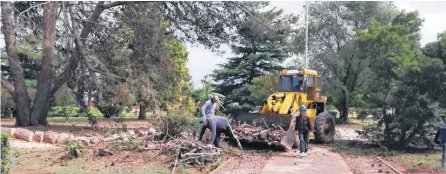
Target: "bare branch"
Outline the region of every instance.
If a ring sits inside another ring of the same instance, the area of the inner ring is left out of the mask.
[[[80,34],[80,40],[82,44],[84,44],[88,35],[90,34],[93,29],[93,26],[98,23],[98,21],[99,17],[104,10],[113,7],[124,4],[130,2],[114,2],[106,5],[105,6],[103,1],[100,1],[96,6],[93,12],[93,13],[87,21],[88,21],[82,29],[81,33]],[[77,66],[76,55],[72,55],[70,60],[68,65],[67,65],[65,70],[55,79],[55,90],[58,90],[57,86],[61,86],[66,81],[66,77],[69,71],[73,69],[76,69]],[[73,14],[72,7],[70,4],[69,4],[67,4],[71,10],[70,12],[72,20],[73,19],[77,16]],[[66,26],[69,27],[69,25]],[[67,20],[69,19],[64,19]]]
[[[46,2],[34,5],[35,6],[32,6],[25,10],[19,13],[19,17],[20,16],[24,13],[30,10],[31,9],[39,6],[42,5],[49,3],[51,1],[47,1],[49,2]]]
[[[74,18],[72,7],[69,7],[70,13],[71,15],[72,13],[72,29],[75,37],[75,41],[76,47],[80,54],[80,56],[83,60],[83,63],[87,66],[88,70],[89,73],[95,86],[97,91],[98,91],[98,100],[100,104],[103,103],[102,91],[102,87],[100,85],[99,80],[96,75],[94,70],[93,66],[90,61],[91,59],[87,53],[84,46],[83,42],[81,41],[81,37],[78,30],[79,25],[78,24],[75,17]]]
[[[131,3],[135,4],[140,3],[148,3],[145,1],[132,1],[134,2],[128,1],[116,1],[111,3],[105,4],[101,3],[103,4],[101,4],[102,8],[107,9],[118,6],[123,5],[125,5]]]
[[[15,90],[14,86],[7,80],[6,79],[2,74],[1,77],[1,83],[8,91],[12,96]]]

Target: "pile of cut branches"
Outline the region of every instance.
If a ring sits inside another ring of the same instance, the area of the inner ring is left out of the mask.
[[[277,126],[270,128],[256,127],[251,125],[245,124],[235,125],[233,127],[234,132],[237,136],[244,147],[278,150],[283,151],[287,148],[280,143],[281,139],[286,135],[286,131]]]
[[[193,165],[197,164],[202,166],[208,163],[216,163],[220,161],[220,149],[213,147],[208,147],[205,143],[195,140],[195,137],[191,134],[185,133],[183,132],[181,137],[170,141],[167,144],[168,150],[175,155],[174,167],[178,165]]]

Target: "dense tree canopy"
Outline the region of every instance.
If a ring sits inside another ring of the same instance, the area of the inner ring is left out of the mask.
[[[259,6],[255,6],[250,9],[254,17],[253,17],[243,23],[238,31],[240,37],[238,41],[231,45],[232,51],[236,56],[228,59],[227,63],[219,65],[220,68],[214,71],[212,75],[217,85],[217,92],[227,95],[229,101],[251,104],[255,104],[249,98],[250,92],[248,88],[254,78],[264,75],[271,71],[282,69],[281,63],[287,58],[291,56],[291,39],[298,33],[294,26],[297,22],[297,17],[290,15],[284,15],[283,10],[274,8],[263,12],[255,11],[264,8],[268,4],[262,4]]]
[[[329,82],[325,84],[331,88],[325,88],[324,93],[334,99],[334,104],[340,111],[341,117],[346,118],[349,112],[349,107],[354,107],[361,103],[360,98],[356,95],[357,90],[364,86],[364,74],[367,74],[367,66],[369,61],[360,57],[357,44],[353,39],[356,35],[356,31],[367,28],[370,23],[375,20],[387,25],[394,18],[396,11],[394,5],[389,2],[333,2],[316,2],[311,5],[309,11],[309,53],[311,57],[309,61],[309,67],[319,71]],[[300,40],[301,44],[304,41]]]
[[[371,72],[367,77],[367,84],[368,88],[364,91],[363,99],[369,103],[369,107],[378,122],[378,134],[382,134],[378,141],[392,147],[405,146],[411,143],[426,143],[430,142],[427,135],[433,132],[439,125],[445,121],[444,99],[446,95],[444,87],[445,82],[445,65],[440,59],[422,54],[419,42],[420,37],[419,32],[422,21],[419,17],[417,12],[401,12],[396,16],[391,25],[382,25],[378,22],[374,22],[368,27],[367,32],[360,31],[355,39],[358,43],[361,55],[373,62],[368,66]]]
[[[238,7],[246,3],[221,2],[139,2],[117,1],[111,2],[2,2],[2,29],[5,39],[9,70],[2,72],[2,84],[11,94],[18,112],[16,124],[20,126],[26,126],[39,124],[46,125],[47,112],[51,107],[51,99],[61,86],[66,83],[75,95],[79,105],[84,105],[83,99],[92,97],[99,107],[124,104],[123,102],[110,100],[111,97],[116,99],[119,89],[127,93],[130,98],[126,98],[124,103],[129,104],[133,103],[131,97],[140,98],[134,89],[125,89],[132,84],[136,84],[136,79],[125,79],[136,74],[129,71],[133,68],[141,68],[147,65],[157,67],[146,73],[160,73],[158,64],[150,64],[159,60],[164,63],[169,61],[163,51],[159,53],[148,51],[153,56],[145,55],[149,47],[153,50],[164,46],[165,37],[170,39],[202,44],[211,49],[216,49],[221,44],[234,39],[236,34],[232,30],[238,28],[247,15]],[[166,92],[170,90],[159,90],[163,84],[160,76],[137,74],[144,87],[143,93],[150,96],[154,91]],[[25,81],[31,74],[36,82],[36,98],[30,99]],[[110,66],[131,65],[130,67],[120,67],[122,70],[108,69]],[[118,58],[122,55],[129,59],[107,61],[113,57]],[[28,63],[20,64],[16,62],[30,62],[31,67],[26,67]],[[157,103],[153,98],[149,98],[150,104]],[[102,48],[113,48],[105,51],[100,49],[98,45]],[[137,64],[136,61],[147,61]],[[88,108],[82,106],[84,112]],[[112,76],[116,80],[109,80]],[[252,2],[245,4],[257,4]],[[141,8],[150,9],[145,11]],[[169,96],[160,94],[159,96]]]
[[[158,109],[181,115],[190,115],[195,105],[200,104],[214,95],[220,96],[227,104],[231,103],[239,110],[247,111],[263,103],[277,85],[278,73],[286,59],[294,55],[300,56],[304,50],[304,25],[299,25],[297,16],[283,14],[283,10],[271,7],[268,2],[143,2],[117,1],[110,2],[2,2],[2,29],[6,46],[1,56],[2,115],[9,116],[15,111],[17,126],[46,125],[48,112],[54,106],[80,106],[79,112],[89,117],[94,124],[94,115],[119,116],[123,109],[132,105],[140,105],[139,119],[145,119],[148,111]],[[418,144],[430,142],[428,136],[441,124],[446,123],[446,32],[439,33],[436,41],[429,43],[422,48],[420,44],[420,31],[423,21],[417,12],[397,11],[392,2],[314,2],[309,8],[309,68],[317,70],[324,78],[324,95],[328,96],[344,118],[349,114],[349,108],[354,107],[364,116],[372,115],[377,122],[361,133],[381,144],[395,146]],[[228,62],[220,65],[211,75],[213,83],[205,79],[203,88],[193,90],[187,66],[188,56],[184,43],[197,43],[215,51],[223,44],[230,44],[234,57],[228,58]],[[95,104],[102,113],[93,115],[87,104]],[[302,66],[299,60],[290,64]]]

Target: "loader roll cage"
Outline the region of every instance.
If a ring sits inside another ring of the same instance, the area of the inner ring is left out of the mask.
[[[279,92],[304,92],[302,91],[306,88],[303,87],[304,83],[304,76],[302,75],[282,75],[284,76],[280,76],[279,80],[278,89]]]

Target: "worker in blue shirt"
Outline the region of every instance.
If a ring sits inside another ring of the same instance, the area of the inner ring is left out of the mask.
[[[212,146],[213,144],[216,147],[220,148],[220,141],[221,133],[222,133],[232,138],[236,143],[239,148],[242,149],[242,147],[239,141],[236,136],[235,136],[227,118],[226,117],[216,116],[209,116],[211,117],[207,117],[201,128],[201,129],[198,140],[201,141],[206,128],[211,130],[211,138],[208,144]]]

